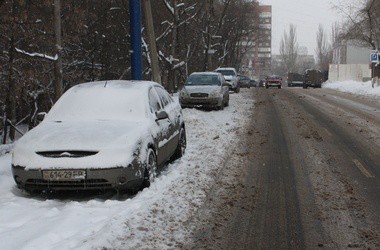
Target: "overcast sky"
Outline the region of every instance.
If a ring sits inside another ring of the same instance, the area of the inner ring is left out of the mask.
[[[319,23],[321,25],[322,23],[330,38],[331,32],[331,27],[334,22],[340,20],[336,10],[332,8],[332,4],[340,0],[258,0],[263,5],[272,5],[272,54],[279,54],[279,50],[280,42],[283,36],[285,29],[289,30],[289,25],[292,24],[296,25],[297,31],[297,35],[299,46],[306,46],[309,54],[315,55],[316,41],[316,35]]]

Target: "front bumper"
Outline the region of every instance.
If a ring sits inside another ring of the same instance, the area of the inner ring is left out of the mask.
[[[222,104],[222,98],[218,97],[197,98],[191,97],[180,97],[179,100],[181,107],[194,107],[198,106],[213,107],[221,106]]]
[[[134,167],[131,165],[127,167],[105,168],[101,169],[85,169],[86,174],[84,179],[78,180],[45,180],[43,177],[43,169],[33,169],[27,170],[23,167],[15,166],[12,165],[12,170],[13,176],[18,188],[26,190],[30,192],[36,191],[51,190],[57,191],[62,190],[103,190],[114,189],[118,190],[135,189],[141,186],[143,175],[142,167],[136,166]],[[64,169],[56,169],[59,170],[66,170]]]
[[[266,87],[281,87],[281,83],[266,83]]]

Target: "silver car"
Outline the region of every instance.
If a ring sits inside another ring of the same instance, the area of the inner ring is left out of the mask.
[[[179,94],[179,101],[182,108],[191,107],[196,107],[200,106],[207,107],[217,108],[221,110],[225,108],[224,107],[229,105],[229,84],[225,80],[222,74],[215,72],[195,72],[190,75],[186,81],[184,87]]]
[[[14,179],[18,187],[27,191],[56,190],[91,190],[96,189],[137,190],[150,184],[157,168],[169,160],[181,157],[185,153],[186,143],[185,126],[181,108],[159,84],[146,81],[104,81],[80,84],[69,89],[57,102],[39,125],[27,133],[15,143],[12,161],[12,170]]]

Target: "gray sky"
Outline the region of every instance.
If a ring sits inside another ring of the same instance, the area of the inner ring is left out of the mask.
[[[289,24],[294,24],[297,29],[297,37],[299,46],[306,46],[309,54],[315,55],[316,41],[316,35],[319,23],[323,25],[329,38],[331,34],[331,27],[334,22],[339,20],[339,16],[336,10],[332,8],[332,3],[337,3],[338,0],[258,0],[263,5],[272,5],[272,54],[279,54],[279,50],[280,42],[283,36],[285,29],[289,29]]]

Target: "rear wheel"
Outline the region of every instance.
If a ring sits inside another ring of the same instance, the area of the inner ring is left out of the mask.
[[[177,147],[173,156],[173,160],[175,160],[180,158],[184,155],[186,148],[187,143],[186,138],[186,132],[184,128],[181,128],[180,132],[180,136],[179,141]]]
[[[142,188],[149,187],[150,185],[154,180],[156,174],[157,164],[157,160],[156,155],[153,149],[149,148],[147,153],[147,157],[145,165],[144,174],[142,186]]]

